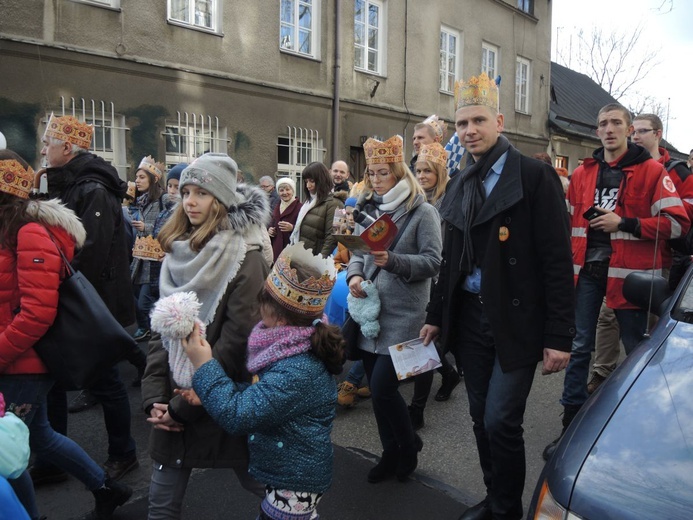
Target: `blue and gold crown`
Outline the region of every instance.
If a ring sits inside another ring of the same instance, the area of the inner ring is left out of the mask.
[[[455,104],[456,110],[466,106],[486,106],[490,108],[495,112],[498,112],[499,106],[499,92],[496,83],[484,72],[478,76],[470,78],[467,82],[460,80],[455,83]]]

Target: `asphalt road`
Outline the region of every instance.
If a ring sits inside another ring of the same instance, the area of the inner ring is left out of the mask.
[[[484,499],[484,489],[468,412],[464,385],[460,384],[448,402],[439,403],[430,398],[425,414],[425,427],[419,432],[424,442],[418,469],[410,481],[404,484],[393,481],[374,485],[366,483],[366,474],[381,450],[369,399],[362,400],[350,409],[339,409],[332,436],[335,447],[335,470],[333,486],[324,497],[319,508],[321,518],[342,520],[385,519],[457,519],[466,507]],[[195,470],[186,496],[184,519],[251,519],[257,514],[258,499],[244,491],[236,481],[232,472],[223,470]],[[563,375],[542,376],[538,368],[525,417],[525,437],[527,457],[527,474],[524,503],[526,509],[544,462],[541,456],[542,448],[559,433],[561,408],[558,402],[562,388]],[[141,466],[122,480],[136,490],[129,504],[117,510],[114,519],[146,519],[146,501],[151,465],[147,452],[148,425],[141,410],[139,388],[129,388],[132,413],[132,429]],[[41,512],[51,520],[70,520],[83,517],[93,507],[93,498],[76,479],[70,478],[68,482],[38,488],[37,495]],[[107,444],[101,409],[97,406],[81,413],[70,415],[69,434],[99,463],[107,459]],[[129,384],[135,373],[133,366],[123,362],[120,367],[124,380]],[[414,385],[404,384],[401,389],[407,400],[411,397]],[[432,394],[440,386],[440,376],[436,374]]]

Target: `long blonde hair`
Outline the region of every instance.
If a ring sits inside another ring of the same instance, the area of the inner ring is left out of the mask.
[[[190,239],[190,249],[198,253],[219,231],[231,229],[226,208],[215,198],[213,201],[209,217],[198,227],[194,228],[184,210],[183,201],[179,202],[173,214],[164,225],[157,236],[159,242],[165,252],[171,252],[172,248],[172,243],[177,240],[183,240]]]
[[[403,180],[407,183],[410,189],[410,195],[406,202],[406,207],[408,210],[412,208],[418,195],[422,195],[425,201],[425,194],[418,182],[416,178],[404,162],[397,162],[395,163],[388,163],[390,171],[398,181]],[[364,190],[367,194],[367,198],[371,198],[373,193],[374,193],[369,174],[364,177]]]
[[[449,180],[447,168],[440,164],[429,161],[420,161],[425,164],[426,164],[428,168],[435,172],[437,177],[435,186],[431,198],[428,202],[433,205],[444,195],[447,184]]]

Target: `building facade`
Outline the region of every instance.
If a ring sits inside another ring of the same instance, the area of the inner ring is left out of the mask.
[[[298,176],[307,162],[345,159],[357,179],[365,168],[361,146],[368,136],[388,137],[400,133],[409,144],[414,125],[433,113],[452,123],[454,112],[454,81],[485,71],[492,77],[501,76],[501,106],[508,138],[526,154],[548,149],[551,1],[547,0],[269,0],[254,3],[226,0],[2,0],[0,24],[0,128],[12,148],[40,167],[40,138],[50,112],[74,114],[95,125],[93,151],[113,163],[123,178],[131,177],[141,157],[150,154],[170,165],[191,160],[205,151],[227,152],[236,159],[247,181],[274,174]]]

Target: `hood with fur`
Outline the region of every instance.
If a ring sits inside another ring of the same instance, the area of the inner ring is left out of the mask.
[[[80,220],[72,210],[67,208],[59,199],[44,200],[46,201],[32,200],[27,204],[27,213],[45,226],[59,227],[65,230],[74,239],[76,248],[81,248],[85,242],[86,236],[86,232]]]
[[[264,191],[259,187],[246,184],[238,184],[236,197],[237,196],[239,203],[228,208],[228,217],[232,227],[236,231],[244,235],[245,240],[248,247],[263,250],[267,247],[264,238],[263,233],[270,221],[271,216],[269,199]]]

